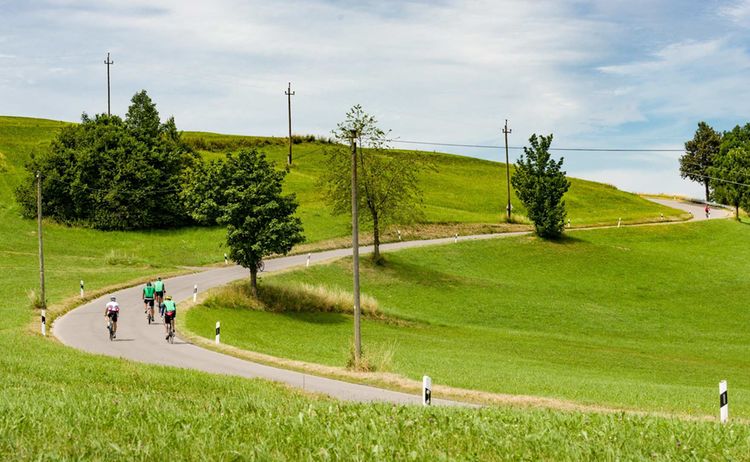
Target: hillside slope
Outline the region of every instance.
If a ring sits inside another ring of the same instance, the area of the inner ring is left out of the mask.
[[[506,186],[504,164],[467,157],[446,154],[406,151],[398,151],[398,155],[418,157],[428,161],[436,168],[422,172],[421,183],[425,198],[425,225],[441,225],[439,232],[445,234],[487,231],[492,227],[500,228],[503,219]],[[332,216],[321,196],[318,180],[324,168],[323,156],[328,144],[315,141],[304,141],[294,145],[294,165],[287,177],[285,188],[289,192],[296,193],[300,202],[299,214],[303,221],[308,242],[317,242],[348,235],[348,218],[344,216]],[[680,212],[651,203],[635,195],[618,190],[612,186],[573,178],[570,190],[565,197],[572,226],[616,223],[620,217],[625,222],[657,221],[662,213],[667,217],[678,217]],[[43,151],[64,123],[50,120],[11,117],[0,117],[0,168],[3,172],[0,188],[0,205],[5,209],[14,208],[12,192],[24,173],[23,166],[32,153]],[[256,145],[280,166],[284,166],[287,150],[286,140],[282,138],[247,137],[196,132],[185,132],[185,139],[193,145],[206,157],[218,157],[223,155],[224,149],[244,145]],[[525,214],[522,204],[513,195],[512,200],[515,213]]]

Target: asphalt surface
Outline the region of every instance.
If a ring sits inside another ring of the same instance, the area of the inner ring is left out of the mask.
[[[165,332],[157,314],[157,324],[148,325],[145,318],[141,296],[142,286],[119,290],[114,293],[121,307],[117,338],[113,341],[109,340],[103,309],[110,296],[99,298],[77,308],[57,319],[51,331],[63,344],[88,352],[124,358],[141,362],[194,369],[212,373],[233,375],[251,378],[262,378],[280,382],[312,392],[325,394],[342,400],[365,402],[381,401],[403,404],[421,404],[421,396],[388,390],[326,378],[256,363],[198,347],[177,337],[173,345],[165,341]],[[165,289],[178,303],[178,317],[180,302],[191,298],[195,284],[200,292],[249,276],[249,270],[233,265],[198,272],[165,280]],[[460,241],[502,238],[526,233],[505,233],[392,243],[381,245],[382,252],[433,245],[448,244]],[[296,255],[265,261],[265,273],[305,265],[309,255]],[[310,264],[352,255],[351,249],[339,249],[310,254]],[[691,212],[696,219],[706,219],[702,206],[660,199],[655,202]],[[466,404],[437,398],[433,396],[433,405],[464,405]],[[723,218],[729,215],[725,210],[714,209],[710,218]],[[364,254],[372,251],[372,246],[365,246],[359,251]]]

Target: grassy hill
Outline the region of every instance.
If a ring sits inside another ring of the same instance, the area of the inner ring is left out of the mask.
[[[426,171],[420,176],[425,195],[425,224],[433,226],[430,231],[423,226],[413,233],[404,230],[404,235],[452,235],[454,231],[461,234],[503,229],[501,222],[504,215],[506,185],[503,164],[472,158],[446,154],[399,151],[399,155],[424,158],[432,163],[436,169]],[[318,180],[324,168],[323,157],[327,143],[304,141],[294,145],[294,166],[287,177],[285,187],[287,191],[296,193],[300,203],[299,214],[302,219],[308,242],[320,242],[348,235],[348,218],[344,216],[333,216],[321,197]],[[572,185],[565,198],[572,226],[581,226],[616,223],[620,217],[625,222],[657,221],[662,213],[669,218],[680,217],[680,212],[651,203],[635,195],[620,191],[611,186],[573,178]],[[48,120],[0,116],[0,169],[3,173],[0,183],[0,205],[5,209],[13,207],[12,192],[23,173],[23,166],[32,153],[43,151],[64,123]],[[240,146],[256,146],[282,167],[285,163],[287,148],[286,139],[280,138],[246,137],[197,132],[185,132],[184,138],[208,158],[222,156],[226,149],[235,149]],[[512,199],[514,211],[520,214],[526,213],[515,195]],[[395,237],[392,232],[386,239]]]
[[[43,149],[62,123],[0,116],[0,150],[3,169],[0,180],[0,342],[0,460],[82,459],[141,460],[343,460],[571,460],[612,458],[633,459],[743,459],[750,451],[750,427],[735,423],[727,426],[654,417],[507,408],[469,410],[347,404],[304,394],[269,383],[140,364],[77,351],[35,334],[37,314],[29,306],[25,291],[38,285],[35,222],[19,219],[11,194],[30,152]],[[89,292],[120,283],[180,270],[179,265],[199,265],[221,260],[223,230],[197,228],[166,232],[108,233],[45,223],[48,298],[54,306],[77,294],[79,279],[85,279]],[[337,235],[322,225],[317,239]],[[648,212],[651,217],[660,210],[652,207]]]
[[[527,236],[400,251],[387,256],[386,267],[366,265],[361,274],[362,291],[376,300],[383,319],[367,318],[363,323],[364,351],[391,354],[390,371],[415,380],[428,373],[438,384],[501,393],[534,395],[621,408],[715,416],[717,382],[727,378],[732,388],[732,415],[750,417],[750,363],[747,358],[749,315],[743,295],[750,289],[744,270],[750,257],[748,224],[723,221],[573,232],[563,243],[549,243]],[[225,326],[222,341],[245,349],[291,359],[343,367],[348,359],[352,322],[350,314],[292,311],[301,306],[292,296],[286,312],[272,312],[238,306],[227,307],[221,292],[205,306],[188,311],[187,327],[210,339],[217,319]],[[351,263],[350,259],[266,277],[263,284],[289,289],[302,284],[325,287],[327,292],[351,291]]]

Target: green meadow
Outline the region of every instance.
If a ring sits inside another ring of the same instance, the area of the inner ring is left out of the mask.
[[[570,232],[563,242],[546,242],[526,236],[405,250],[387,254],[385,266],[375,266],[367,259],[361,274],[362,291],[375,299],[385,320],[370,317],[363,320],[363,349],[393,354],[388,370],[414,380],[430,374],[435,383],[476,390],[558,398],[583,404],[694,415],[715,415],[717,411],[717,385],[723,378],[730,382],[733,416],[750,416],[750,362],[748,354],[750,315],[744,295],[750,290],[745,268],[750,258],[749,225],[725,221]],[[220,293],[202,307],[188,312],[187,328],[209,338],[216,320],[222,321],[222,339],[229,344],[270,355],[333,366],[345,366],[352,334],[352,317],[345,313],[295,312],[295,305],[283,313],[223,306]],[[263,284],[292,287],[301,284],[351,291],[351,259],[265,277]]]
[[[27,291],[37,286],[36,223],[19,218],[12,196],[24,162],[32,152],[43,150],[61,123],[43,120],[1,117],[0,126],[0,350],[0,460],[452,460],[556,460],[649,459],[744,460],[750,452],[750,427],[738,422],[726,426],[670,418],[499,407],[478,410],[353,404],[307,395],[277,384],[141,364],[77,351],[35,333],[39,313],[30,308]],[[134,233],[104,232],[45,223],[48,300],[54,307],[78,293],[78,279],[84,279],[89,292],[136,279],[179,271],[182,265],[201,265],[222,260],[223,230],[202,228]],[[649,208],[648,217],[660,211]],[[327,227],[321,225],[320,240]]]

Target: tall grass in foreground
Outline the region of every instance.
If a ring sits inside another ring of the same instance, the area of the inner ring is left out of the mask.
[[[611,414],[589,414],[506,408],[467,409],[407,407],[382,404],[349,404],[304,395],[267,382],[142,365],[116,359],[88,356],[36,338],[19,343],[18,354],[0,355],[0,459],[9,460],[488,460],[747,460],[750,453],[750,427]],[[25,336],[13,334],[0,341],[4,348],[9,347],[8,340],[23,341]]]

